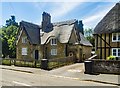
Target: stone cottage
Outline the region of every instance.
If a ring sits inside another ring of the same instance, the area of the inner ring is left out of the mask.
[[[51,23],[51,17],[49,13],[43,12],[42,16],[42,20],[41,25],[38,25],[31,23],[23,21],[20,22],[19,32],[17,41],[16,45],[17,43],[16,51],[17,49],[17,59],[44,59],[42,58],[48,59],[59,58],[63,58],[69,56],[75,56],[75,59],[77,59],[77,61],[81,61],[85,59],[90,57],[91,55],[91,51],[92,47],[91,43],[87,40],[85,38],[83,34],[83,26],[82,21],[78,21],[74,19],[75,20],[70,20],[61,22]]]
[[[106,59],[108,56],[112,55],[118,57],[120,57],[120,2],[116,4],[105,16],[98,24],[95,28],[94,31],[95,40],[95,44],[96,52],[98,56],[98,58],[102,59]]]

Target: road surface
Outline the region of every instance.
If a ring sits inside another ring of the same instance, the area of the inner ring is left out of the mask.
[[[16,71],[11,70],[3,69],[0,68],[0,72],[2,73],[2,79],[0,80],[0,84],[3,86],[116,86],[114,85],[113,85],[101,83],[86,81],[82,81],[82,80],[69,77],[58,76],[56,75],[46,73],[46,72],[38,74],[37,72],[37,74],[33,73],[28,73],[24,72]]]

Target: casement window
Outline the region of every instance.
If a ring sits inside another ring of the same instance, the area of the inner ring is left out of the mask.
[[[51,45],[57,45],[57,39],[53,38],[52,40],[51,38]]]
[[[112,33],[112,42],[120,42],[120,33]]]
[[[27,55],[27,48],[22,48],[22,55]]]
[[[57,55],[57,49],[51,49],[51,55]]]
[[[118,57],[120,57],[120,48],[112,48],[112,55]]]
[[[27,37],[22,37],[22,43],[27,43]]]

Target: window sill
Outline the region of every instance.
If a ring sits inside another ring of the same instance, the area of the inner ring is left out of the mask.
[[[52,55],[52,56],[56,56],[57,54],[56,55]]]
[[[50,45],[55,45],[56,46],[58,44],[52,44]]]
[[[111,41],[114,42],[120,42],[120,40],[116,40],[118,41]]]

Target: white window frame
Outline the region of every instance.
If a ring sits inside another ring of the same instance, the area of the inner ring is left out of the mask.
[[[118,57],[120,57],[120,56],[118,56],[118,49],[120,49],[120,48],[113,48],[112,49],[112,56],[113,56]],[[113,50],[115,49],[116,51],[116,55],[117,56],[113,55]]]
[[[118,36],[120,33],[116,33],[112,33],[112,42],[120,42],[120,40],[118,40]],[[116,40],[113,40],[113,35],[115,34],[116,36]]]
[[[51,55],[57,55],[57,49],[51,49]]]
[[[27,43],[27,37],[22,37],[22,43]]]
[[[22,52],[21,50],[22,55],[27,55],[27,48],[22,48]]]
[[[51,40],[51,45],[57,45],[57,39],[53,38]],[[56,42],[55,43],[55,41],[56,41]]]

